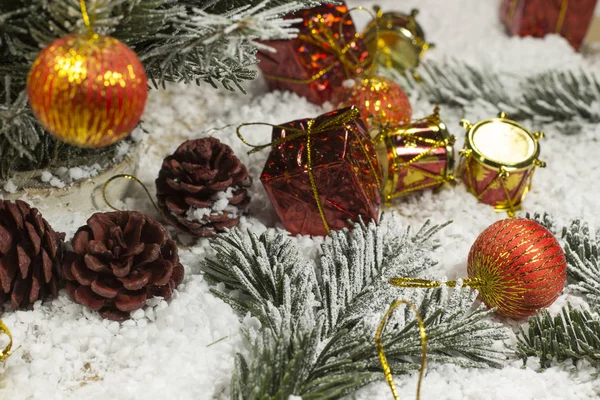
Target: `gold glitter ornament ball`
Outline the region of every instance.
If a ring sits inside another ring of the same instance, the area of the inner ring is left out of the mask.
[[[334,91],[332,103],[338,108],[342,108],[350,106],[354,106],[359,109],[369,128],[388,124],[394,126],[410,122],[412,115],[412,108],[408,96],[404,91],[397,83],[386,78],[375,76],[354,79],[345,81],[343,85]]]
[[[566,282],[567,269],[565,255],[559,243],[549,230],[533,220],[519,218],[500,220],[491,225],[480,234],[471,248],[468,258],[468,277],[480,281],[481,285],[477,287],[481,298],[488,307],[495,308],[503,316],[516,319],[531,316],[541,309],[549,306],[558,298]]]
[[[32,67],[27,79],[27,91],[31,108],[44,127],[59,140],[78,147],[97,148],[108,146],[126,137],[137,125],[142,115],[147,97],[147,79],[145,71],[136,54],[123,43],[114,38],[93,34],[72,35],[58,39],[42,50]]]

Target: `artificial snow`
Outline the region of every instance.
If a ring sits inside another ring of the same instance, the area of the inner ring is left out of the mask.
[[[211,215],[219,215],[224,213],[222,212],[227,212],[232,217],[236,217],[240,210],[236,207],[229,205],[229,199],[233,197],[234,187],[229,187],[224,191],[220,191],[214,194],[211,198],[214,202],[210,208],[202,208],[190,207],[186,213],[186,219],[192,221],[204,223],[204,217]]]
[[[18,189],[18,187],[9,179],[3,186],[3,190],[9,193],[16,193],[16,192]]]
[[[239,331],[242,325],[258,327],[259,322],[248,316],[240,316],[212,294],[200,271],[199,263],[210,252],[207,240],[190,240],[189,245],[181,245],[180,254],[187,276],[169,303],[161,299],[150,299],[146,307],[133,313],[133,318],[122,324],[101,319],[99,315],[73,302],[64,289],[56,299],[36,303],[31,311],[5,312],[1,318],[13,333],[16,349],[0,374],[0,399],[166,399],[227,400],[235,355],[248,349]],[[276,124],[317,115],[326,111],[292,93],[269,92],[262,78],[246,85],[248,95],[213,89],[210,85],[172,85],[165,91],[151,91],[142,127],[149,133],[143,138],[139,177],[152,192],[163,158],[171,153],[185,140],[211,135],[230,145],[254,178],[248,215],[240,219],[240,227],[260,235],[268,228],[283,229],[258,179],[267,155],[267,150],[250,156],[232,128],[218,129],[230,124],[259,121]],[[437,60],[459,57],[469,63],[498,72],[523,76],[554,68],[567,67],[594,71],[591,62],[572,50],[565,40],[553,34],[543,39],[507,37],[498,17],[499,0],[380,0],[383,10],[420,8],[419,20],[427,32],[427,38],[438,46],[425,57]],[[464,369],[451,365],[429,365],[423,382],[422,399],[449,400],[574,400],[597,399],[600,395],[599,371],[584,363],[560,365],[541,371],[533,358],[524,369],[520,360],[510,359],[504,369]],[[600,216],[597,211],[600,196],[594,183],[600,181],[600,126],[584,125],[576,136],[559,124],[533,125],[534,121],[522,121],[526,126],[546,131],[546,137],[541,143],[541,159],[549,164],[535,173],[533,187],[523,205],[524,212],[550,212],[561,226],[578,217],[600,227]],[[442,244],[434,253],[441,263],[426,275],[453,279],[465,276],[468,250],[480,231],[505,216],[478,202],[461,184],[435,193],[428,191],[393,202],[402,230],[409,224],[417,228],[429,218],[435,223],[455,221],[437,236]],[[43,198],[33,200],[53,227],[71,237],[90,215],[45,207]],[[459,140],[455,148],[461,149],[463,131],[457,124],[462,117],[473,121],[496,113],[473,103],[465,113],[442,106],[441,117]],[[355,400],[392,399],[388,386],[381,380],[348,397]],[[401,399],[414,399],[418,374],[395,376]],[[323,238],[295,237],[295,242],[304,249],[305,257],[314,257]],[[271,133],[269,128],[253,126],[244,131],[252,143],[268,143]],[[159,218],[142,192],[138,197],[125,199],[126,208],[146,211]],[[411,98],[415,118],[430,114],[434,105],[415,95]],[[585,303],[567,289],[549,311],[556,313],[567,301],[577,305]],[[85,172],[65,169],[50,176],[64,182]],[[364,27],[369,18],[366,13],[355,12],[357,24]],[[375,2],[349,1],[351,6],[371,6]],[[514,336],[507,343],[514,348]],[[517,323],[504,321],[516,329]]]
[[[53,176],[51,172],[47,171],[43,171],[40,176],[41,181],[47,183],[51,180]]]

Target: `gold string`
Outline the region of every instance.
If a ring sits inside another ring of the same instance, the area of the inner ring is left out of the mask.
[[[7,335],[9,339],[9,342],[7,346],[1,351],[0,352],[0,361],[4,361],[12,354],[10,351],[12,347],[13,343],[13,340],[12,335],[10,331],[2,321],[1,319],[0,321],[0,332],[1,332]]]
[[[142,183],[140,179],[132,175],[128,174],[121,174],[110,177],[104,184],[102,189],[102,193],[103,199],[107,206],[116,211],[122,211],[111,204],[107,198],[106,190],[110,183],[118,179],[128,179],[136,182],[142,186],[155,209],[160,213],[158,214],[164,215],[153,199],[149,191],[146,186]]]
[[[394,302],[383,317],[378,327],[375,338],[375,343],[378,350],[378,353],[387,382],[390,387],[393,396],[395,400],[400,400],[393,380],[393,376],[389,365],[386,358],[383,345],[381,341],[381,337],[387,321],[394,310],[401,305],[405,304],[411,307],[415,314],[418,322],[422,353],[421,362],[417,387],[416,399],[420,400],[421,386],[427,361],[427,338],[425,326],[422,318],[415,305],[407,301],[402,300]]]
[[[507,13],[506,16],[506,20],[510,22],[514,16],[520,0],[512,0]]]
[[[330,228],[326,218],[325,211],[319,195],[315,177],[314,176],[312,162],[312,136],[318,134],[337,128],[341,128],[350,122],[360,118],[360,112],[357,108],[351,107],[336,115],[332,116],[317,124],[315,119],[308,120],[306,130],[289,126],[278,125],[260,122],[240,123],[236,130],[236,134],[241,141],[248,146],[254,148],[247,153],[252,154],[270,147],[276,147],[282,144],[294,141],[301,138],[306,138],[307,142],[307,170],[313,195],[319,211],[320,216],[325,227],[327,234],[330,234]],[[258,145],[251,144],[244,138],[241,132],[242,128],[248,126],[267,126],[293,133],[276,139],[269,143]],[[353,132],[361,147],[376,183],[380,187],[380,180],[372,160],[369,155],[364,143],[358,134]]]
[[[458,280],[450,281],[446,282],[422,279],[417,278],[397,277],[393,277],[395,278],[390,278],[388,282],[394,286],[408,288],[422,288],[427,289],[440,287],[443,284],[448,287],[454,287],[458,285]],[[467,278],[462,280],[462,286],[468,286],[474,289],[481,289],[483,285],[483,281],[479,278]]]
[[[560,33],[562,30],[568,9],[569,5],[569,0],[563,0],[561,4],[561,8],[558,20],[555,29],[555,33]],[[506,15],[506,20],[510,22],[514,16],[520,0],[512,0],[508,11]]]
[[[80,4],[81,12],[88,35],[92,36],[94,34],[91,21],[88,13],[86,5],[85,0],[80,0]]]
[[[326,231],[328,235],[331,230],[327,221],[323,205],[320,199],[316,182],[313,171],[312,164],[312,136],[308,133],[306,137],[307,145],[307,168],[312,191],[317,205],[318,210]],[[310,132],[314,123],[314,119],[308,121],[307,126],[307,132]]]
[[[561,8],[558,21],[555,29],[555,33],[561,33],[566,16],[566,15],[569,5],[569,0],[563,0],[561,4]]]

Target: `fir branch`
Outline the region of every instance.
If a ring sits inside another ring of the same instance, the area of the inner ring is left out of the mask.
[[[530,219],[538,223],[546,228],[553,234],[558,237],[558,229],[555,222],[554,218],[549,214],[545,212],[542,214],[535,212],[533,215],[527,212],[524,218]]]
[[[526,364],[529,357],[538,357],[542,368],[551,367],[553,361],[564,362],[568,360],[575,362],[581,360],[586,360],[596,366],[600,365],[600,314],[598,309],[592,312],[581,309],[575,309],[568,305],[557,315],[553,318],[546,309],[534,316],[529,318],[529,327],[527,331],[520,327],[518,335],[517,353]]]
[[[545,119],[551,121],[560,121],[580,119],[590,123],[600,123],[600,82],[597,76],[583,71],[551,71],[526,78],[523,87],[523,97],[520,106],[523,113],[539,119]]]
[[[588,301],[595,306],[600,306],[600,259],[599,255],[600,241],[600,232],[596,232],[595,237],[591,235],[588,224],[580,221],[574,221],[569,228],[563,228],[563,237],[565,240],[565,253],[567,260],[567,270],[570,281],[574,282],[570,287],[585,295]]]
[[[180,15],[173,21],[174,33],[166,36],[164,42],[153,46],[150,50],[142,54],[142,59],[147,65],[152,77],[160,83],[166,81],[196,82],[203,80],[216,87],[215,82],[220,82],[227,90],[233,90],[234,85],[239,91],[244,91],[241,82],[255,78],[256,72],[252,67],[257,63],[256,52],[258,44],[255,40],[291,39],[297,35],[297,29],[292,26],[298,20],[290,19],[282,19],[281,17],[304,8],[305,4],[295,2],[273,7],[269,1],[264,1],[254,6],[248,5],[237,8],[221,15],[210,14],[203,10],[195,8],[184,15]]]
[[[491,107],[497,107],[511,109],[512,99],[506,92],[503,84],[498,76],[485,70],[481,70],[461,62],[453,60],[448,62],[441,62],[429,61],[422,63],[416,73],[408,73],[401,74],[392,69],[385,70],[387,74],[411,91],[417,91],[431,102],[437,104],[443,104],[454,107],[464,107],[475,102]]]
[[[217,236],[211,244],[216,253],[216,259],[205,259],[203,266],[206,279],[212,283],[223,283],[226,289],[234,291],[234,295],[227,295],[213,288],[212,292],[242,313],[250,312],[265,325],[280,326],[282,320],[286,320],[288,325],[315,323],[306,321],[314,318],[313,309],[310,305],[316,283],[314,268],[309,261],[304,260],[296,246],[292,245],[291,240],[283,235],[267,232],[259,237],[253,234],[245,235],[240,230],[232,230],[229,234]],[[292,314],[298,318],[291,320]]]
[[[490,109],[506,111],[513,119],[535,119],[540,121],[570,123],[600,123],[600,80],[597,75],[583,71],[550,71],[523,78],[506,73],[500,74],[477,68],[455,60],[444,62],[426,61],[413,73],[400,74],[392,69],[385,72],[411,91],[416,91],[433,103],[447,105],[453,107],[466,107],[476,103]]]
[[[208,10],[213,13],[223,13],[242,6],[254,6],[263,0],[255,1],[257,0],[200,0],[190,0],[191,3],[204,10]],[[311,8],[323,4],[340,4],[340,1],[334,0],[326,0],[322,1],[318,0],[311,0],[304,3],[305,8]],[[290,2],[286,0],[271,0],[271,5],[274,6],[286,5]]]
[[[432,236],[442,227],[427,225],[413,236],[408,229],[401,233],[390,224],[381,226],[359,223],[352,231],[344,230],[332,234],[321,247],[320,267],[302,259],[301,252],[284,234],[267,232],[259,238],[250,233],[247,237],[237,229],[212,241],[216,256],[203,262],[203,268],[209,281],[223,283],[224,288],[233,292],[215,290],[215,294],[243,312],[250,312],[264,324],[260,337],[250,340],[253,344],[250,355],[238,357],[235,376],[232,381],[232,398],[247,399],[255,398],[278,399],[294,395],[307,399],[333,399],[352,392],[381,376],[381,368],[373,338],[378,318],[391,301],[402,295],[387,284],[387,278],[394,275],[414,274],[436,264],[428,255],[437,244]],[[506,338],[506,332],[497,324],[486,321],[489,312],[482,307],[471,310],[476,294],[459,288],[448,295],[445,289],[434,291],[414,300],[425,317],[428,331],[431,360],[476,367],[500,367],[505,353],[491,349],[493,341]],[[390,354],[389,359],[396,374],[409,371],[419,366],[420,343],[414,316],[405,315],[403,320],[396,318],[385,336]]]

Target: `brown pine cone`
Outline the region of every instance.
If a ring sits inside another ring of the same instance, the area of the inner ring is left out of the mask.
[[[88,218],[87,225],[80,227],[72,240],[73,250],[66,253],[62,271],[67,281],[67,289],[72,298],[77,302],[99,312],[105,318],[120,321],[128,319],[131,311],[144,307],[148,298],[160,296],[167,300],[172,296],[173,291],[183,280],[184,270],[179,260],[177,246],[170,238],[162,225],[142,213],[131,211],[118,211],[120,212],[97,213]]]
[[[14,202],[0,200],[0,305],[5,303],[10,297],[12,309],[26,308],[38,300],[57,295],[59,284],[59,270],[61,262],[64,234],[56,233],[42,216],[36,208],[31,208],[27,203],[18,200]]]
[[[235,226],[239,223],[241,213],[249,204],[250,198],[247,192],[247,169],[235,155],[230,147],[211,137],[186,141],[170,156],[165,159],[156,182],[158,204],[167,218],[180,230],[201,237],[207,237]]]

